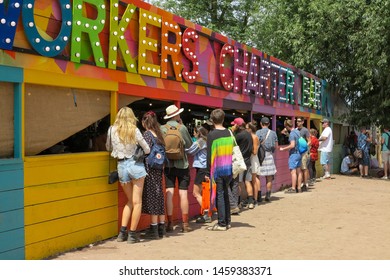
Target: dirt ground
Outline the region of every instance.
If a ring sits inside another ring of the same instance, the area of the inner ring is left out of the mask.
[[[254,209],[242,211],[239,216],[232,216],[232,228],[225,232],[214,232],[206,230],[206,225],[191,223],[195,230],[189,233],[181,234],[178,227],[165,239],[149,241],[145,240],[136,244],[118,243],[114,238],[76,251],[66,253],[59,256],[55,260],[190,260],[194,259],[203,260],[209,259],[224,260],[245,260],[249,259],[280,260],[390,260],[390,180],[370,179],[362,179],[358,177],[335,175],[334,179],[318,182],[307,192],[299,194],[286,194],[282,192],[273,193],[272,203],[262,203]]]

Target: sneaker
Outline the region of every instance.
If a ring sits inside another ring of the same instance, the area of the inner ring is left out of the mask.
[[[205,222],[205,217],[204,216],[200,216],[196,219],[196,223],[205,223],[206,221]]]
[[[207,230],[214,231],[226,231],[227,229],[227,227],[225,226],[220,226],[217,222],[216,224],[207,228]]]
[[[387,180],[389,178],[386,176],[381,177],[382,180]]]
[[[308,190],[306,185],[303,185],[301,188],[302,193],[303,192],[307,192]]]
[[[298,192],[297,190],[290,187],[289,189],[288,187],[288,189],[283,192],[289,194],[294,194]]]
[[[250,209],[254,209],[254,207],[255,207],[253,202],[250,202],[248,205],[249,210]]]
[[[229,229],[232,227],[231,224],[228,224],[226,228]]]
[[[207,215],[204,216],[205,223],[211,223],[212,221],[211,217]]]
[[[238,215],[240,211],[241,210],[237,207],[233,208],[231,208],[230,211],[231,215]]]
[[[210,217],[207,215],[201,215],[203,216],[199,216],[196,220],[196,223],[210,223],[212,221],[211,217]]]
[[[117,238],[117,242],[123,242],[127,240],[128,234],[129,233],[120,231]]]

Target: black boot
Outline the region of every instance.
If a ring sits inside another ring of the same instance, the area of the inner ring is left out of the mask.
[[[259,191],[258,192],[257,202],[260,203],[262,202],[262,193],[263,192]]]
[[[133,244],[131,243],[135,243],[140,242],[140,238],[137,232],[135,231],[129,231],[128,233],[128,237],[127,242]]]
[[[165,223],[159,223],[158,226],[158,234],[160,238],[161,238],[165,237],[166,233],[166,230]]]
[[[266,202],[270,202],[271,191],[267,191],[266,193],[265,200]]]
[[[157,224],[155,225],[150,225],[150,227],[146,233],[145,232],[144,238],[147,239],[159,239],[158,225]]]

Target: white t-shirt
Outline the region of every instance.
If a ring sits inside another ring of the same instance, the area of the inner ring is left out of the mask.
[[[349,168],[349,164],[351,164],[351,160],[350,160],[349,156],[347,156],[342,160],[341,169],[341,173],[345,173],[348,172]]]
[[[321,141],[319,146],[318,150],[324,152],[332,152],[333,146],[333,135],[332,131],[330,127],[326,127],[322,132],[320,137],[319,140],[322,137],[326,137],[326,139],[325,141]]]

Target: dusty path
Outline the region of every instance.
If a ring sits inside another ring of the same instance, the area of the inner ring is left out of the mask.
[[[155,241],[146,241],[136,244],[118,243],[114,239],[108,240],[98,245],[59,255],[56,260],[99,260],[103,259],[112,260],[135,259],[139,260],[164,259],[179,259],[183,260],[198,259],[229,259],[300,260],[304,259],[317,260],[390,260],[390,180],[368,179],[335,175],[335,179],[318,182],[309,192],[300,194],[286,194],[279,192],[273,194],[273,201],[267,204],[263,203],[253,210],[244,210],[239,216],[232,216],[232,228],[225,232],[212,232],[205,230],[206,226],[193,223],[195,230],[189,233],[183,234],[177,229],[169,237]]]

